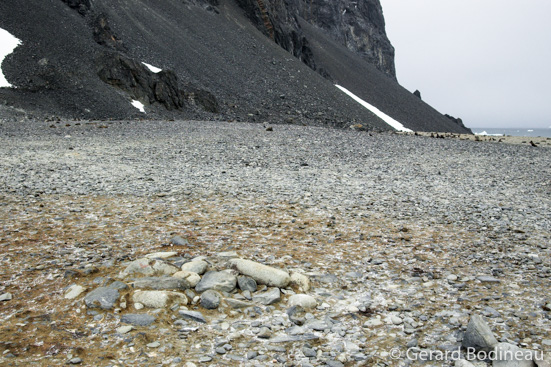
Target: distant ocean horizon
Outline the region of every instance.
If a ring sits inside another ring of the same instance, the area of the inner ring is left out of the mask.
[[[499,136],[503,136],[507,135],[514,136],[539,137],[551,137],[551,127],[547,128],[471,128],[474,134],[478,135]]]

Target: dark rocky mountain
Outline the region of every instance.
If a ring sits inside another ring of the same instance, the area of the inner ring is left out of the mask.
[[[145,118],[152,119],[179,118],[260,122],[313,124],[343,127],[360,124],[370,130],[390,130],[389,125],[336,88],[334,84],[341,85],[413,130],[452,132],[468,132],[460,120],[445,117],[398,84],[395,77],[394,50],[386,36],[382,9],[378,0],[343,1],[333,2],[321,0],[29,0],[25,1],[3,0],[0,4],[0,27],[22,40],[22,44],[2,62],[2,72],[15,88],[0,88],[0,112],[5,119],[10,115],[44,118],[125,119]],[[136,99],[145,105],[145,115],[130,104]],[[153,71],[145,63],[161,69]]]

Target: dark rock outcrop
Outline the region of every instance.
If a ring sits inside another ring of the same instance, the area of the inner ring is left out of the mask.
[[[444,116],[446,117],[456,124],[460,127],[468,130],[465,126],[461,118],[456,118],[450,115],[446,114]],[[472,133],[471,131],[470,133]]]
[[[313,0],[277,1],[251,0],[236,0],[256,27],[283,48],[291,53],[315,70],[318,69],[307,39],[302,31],[298,18],[303,18],[306,22],[323,30],[333,39],[375,66],[385,74],[395,79],[394,49],[386,35],[384,18],[379,0],[353,0],[335,1]],[[320,69],[321,74],[326,77],[330,77],[325,69]]]
[[[127,51],[122,42],[113,32],[110,26],[106,14],[98,14],[92,22],[93,37],[96,43],[114,50],[121,51]]]
[[[123,56],[117,53],[104,52],[97,60],[98,69],[98,75],[103,81],[120,89],[128,93],[135,99],[151,104],[158,102],[164,106],[169,110],[182,108],[184,106],[183,93],[179,89],[176,75],[170,71],[162,71],[158,73],[154,73],[150,71],[141,63]]]
[[[85,16],[88,12],[90,10],[91,6],[90,0],[61,0],[65,3],[71,8],[76,10],[83,16]]]

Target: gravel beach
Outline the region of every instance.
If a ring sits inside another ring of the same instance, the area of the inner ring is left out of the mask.
[[[0,262],[0,365],[179,366],[431,366],[454,365],[454,360],[417,361],[405,352],[451,352],[465,344],[468,321],[481,314],[497,341],[533,351],[551,352],[551,149],[540,143],[540,147],[445,138],[288,125],[265,125],[221,122],[67,121],[7,123],[0,124]]]

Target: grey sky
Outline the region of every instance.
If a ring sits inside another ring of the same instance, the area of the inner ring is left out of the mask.
[[[551,4],[550,0],[381,0],[385,17],[387,33],[396,50],[396,64],[398,81],[409,90],[419,89],[423,99],[441,112],[462,118],[467,127],[529,127],[544,128],[551,127]]]

